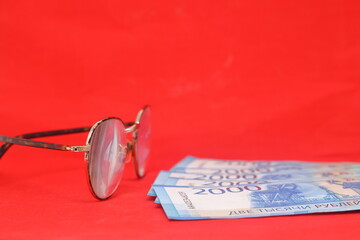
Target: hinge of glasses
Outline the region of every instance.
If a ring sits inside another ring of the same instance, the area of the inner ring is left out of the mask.
[[[75,152],[85,152],[90,150],[90,145],[87,145],[83,146],[75,146],[67,147],[67,150]]]

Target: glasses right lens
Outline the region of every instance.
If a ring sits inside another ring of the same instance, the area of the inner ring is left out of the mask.
[[[127,139],[126,137],[124,124],[119,119],[113,118],[115,119],[108,119],[102,122],[96,127],[90,140],[90,145],[91,147],[88,156],[88,172],[91,190],[98,199],[105,199],[111,196],[115,191],[121,179],[123,168],[125,163]]]
[[[142,111],[141,114],[137,131],[134,132],[135,146],[134,152],[135,156],[135,164],[136,170],[138,177],[143,177],[145,174],[146,163],[150,153],[151,128],[151,114],[150,107],[146,106]]]

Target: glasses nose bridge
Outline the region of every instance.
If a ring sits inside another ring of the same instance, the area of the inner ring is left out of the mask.
[[[127,163],[131,161],[133,156],[133,148],[134,144],[132,140],[130,141],[129,139],[127,143],[127,148],[126,159],[125,163]]]
[[[128,123],[125,129],[125,131],[127,134],[130,133],[134,132],[137,128],[137,125],[139,124],[133,123]]]

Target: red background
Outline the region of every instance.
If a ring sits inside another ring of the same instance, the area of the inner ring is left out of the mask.
[[[160,169],[168,169],[186,155],[231,159],[291,159],[325,161],[359,161],[360,113],[360,1],[118,1],[35,1],[0,1],[0,79],[1,85],[0,134],[10,136],[30,132],[91,125],[104,117],[118,116],[126,120],[133,120],[138,110],[145,104],[151,104],[153,112],[153,152],[147,177],[138,181],[129,164],[116,195],[107,201],[96,201],[88,191],[85,178],[83,154],[47,150],[18,146],[13,147],[0,161],[0,239],[223,239],[227,238],[260,239],[355,239],[359,232],[359,212],[245,219],[190,221],[169,221],[162,210],[145,195]],[[85,142],[86,134],[46,138],[40,140],[65,144],[79,145]]]

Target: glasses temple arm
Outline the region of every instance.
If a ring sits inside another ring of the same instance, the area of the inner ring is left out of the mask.
[[[0,141],[6,142],[7,143],[2,145],[4,146],[1,146],[1,150],[0,157],[6,152],[9,147],[5,147],[6,145],[11,146],[14,144],[27,146],[34,147],[51,149],[58,150],[64,150],[62,151],[68,150],[69,146],[67,145],[56,144],[30,140],[21,138],[10,137],[4,136],[0,136]]]
[[[51,131],[37,132],[19,135],[13,138],[11,137],[4,136],[0,136],[0,141],[5,142],[0,148],[0,158],[4,155],[9,148],[14,144],[35,147],[45,148],[57,150],[67,150],[65,145],[56,144],[27,140],[25,139],[31,139],[33,138],[44,137],[62,135],[69,134],[87,132],[92,128],[90,127],[85,127],[81,128],[65,129]]]

